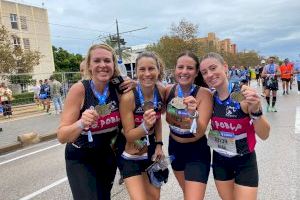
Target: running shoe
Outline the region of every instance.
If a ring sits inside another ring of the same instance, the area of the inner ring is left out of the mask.
[[[267,112],[271,112],[271,106],[267,106]]]
[[[274,107],[272,107],[272,112],[277,112],[277,109]]]
[[[285,95],[285,91],[283,91],[283,95]]]

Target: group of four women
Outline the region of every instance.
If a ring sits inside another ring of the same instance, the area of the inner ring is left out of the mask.
[[[269,134],[270,126],[262,114],[260,98],[254,89],[244,86],[238,91],[228,83],[226,74],[228,69],[222,57],[215,53],[209,53],[199,62],[198,58],[191,52],[187,51],[178,56],[174,73],[176,84],[163,87],[158,80],[163,67],[161,62],[157,55],[151,52],[141,53],[136,60],[136,69],[137,83],[127,78],[120,86],[123,94],[119,94],[111,80],[119,75],[116,56],[112,48],[104,44],[91,46],[87,55],[85,72],[89,79],[75,84],[70,90],[66,98],[58,134],[58,138],[61,143],[67,143],[65,153],[67,174],[74,199],[109,199],[117,167],[120,171],[131,199],[160,199],[160,188],[151,184],[146,169],[156,161],[164,158],[162,137],[162,113],[166,113],[166,119],[170,128],[168,152],[174,159],[171,164],[173,171],[182,190],[185,199],[203,199],[211,166],[218,192],[222,199],[257,199],[258,173],[254,148],[256,134],[262,139],[266,139]],[[211,120],[211,127],[207,137],[205,132]],[[208,86],[216,91],[212,92],[204,86]],[[211,152],[213,148],[213,160],[211,165]]]

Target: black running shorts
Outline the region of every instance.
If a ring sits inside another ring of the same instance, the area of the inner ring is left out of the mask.
[[[213,165],[212,163],[214,178],[215,180],[224,181],[233,180],[234,178],[235,183],[239,185],[251,187],[258,187],[258,171],[256,157],[256,153],[254,152],[241,156],[237,156],[230,158],[223,156],[218,153],[214,151],[213,154]]]
[[[200,182],[206,184],[209,176],[211,156],[210,149],[207,144],[207,139],[205,135],[197,141],[189,143],[182,143],[176,142],[170,135],[169,140],[169,148],[168,148],[170,156],[174,156],[174,159],[171,165],[173,170],[178,171],[184,171],[185,180],[190,181]]]

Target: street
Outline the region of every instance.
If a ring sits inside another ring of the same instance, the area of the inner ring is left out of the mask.
[[[259,186],[258,199],[267,200],[271,199],[286,200],[293,200],[300,199],[300,180],[299,176],[300,166],[299,158],[300,140],[300,96],[293,90],[290,95],[281,96],[282,92],[279,91],[277,107],[278,113],[265,113],[271,125],[271,131],[270,136],[265,142],[257,138],[256,152],[257,154],[259,174]],[[72,199],[71,193],[66,176],[64,156],[64,145],[59,144],[57,140],[46,141],[5,155],[0,156],[0,199],[6,200],[23,199]],[[171,171],[169,182],[162,187],[161,196],[161,200],[178,200],[183,199],[180,188],[172,172]],[[117,200],[129,199],[124,183],[122,186],[118,186],[119,172],[117,174],[112,192],[112,199]],[[205,199],[210,200],[220,199],[218,195],[213,181],[213,177],[211,172],[207,187]],[[168,127],[165,121],[163,121],[164,150],[167,155],[168,133]],[[55,127],[47,128],[49,130],[55,130]],[[36,120],[31,120],[32,124]],[[44,116],[53,118],[53,116]],[[50,119],[44,119],[45,121]]]

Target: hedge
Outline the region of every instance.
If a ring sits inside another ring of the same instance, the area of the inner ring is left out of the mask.
[[[34,103],[34,93],[32,92],[25,92],[27,93],[14,94],[13,96],[14,100],[12,101],[12,105],[21,105],[25,104]]]

